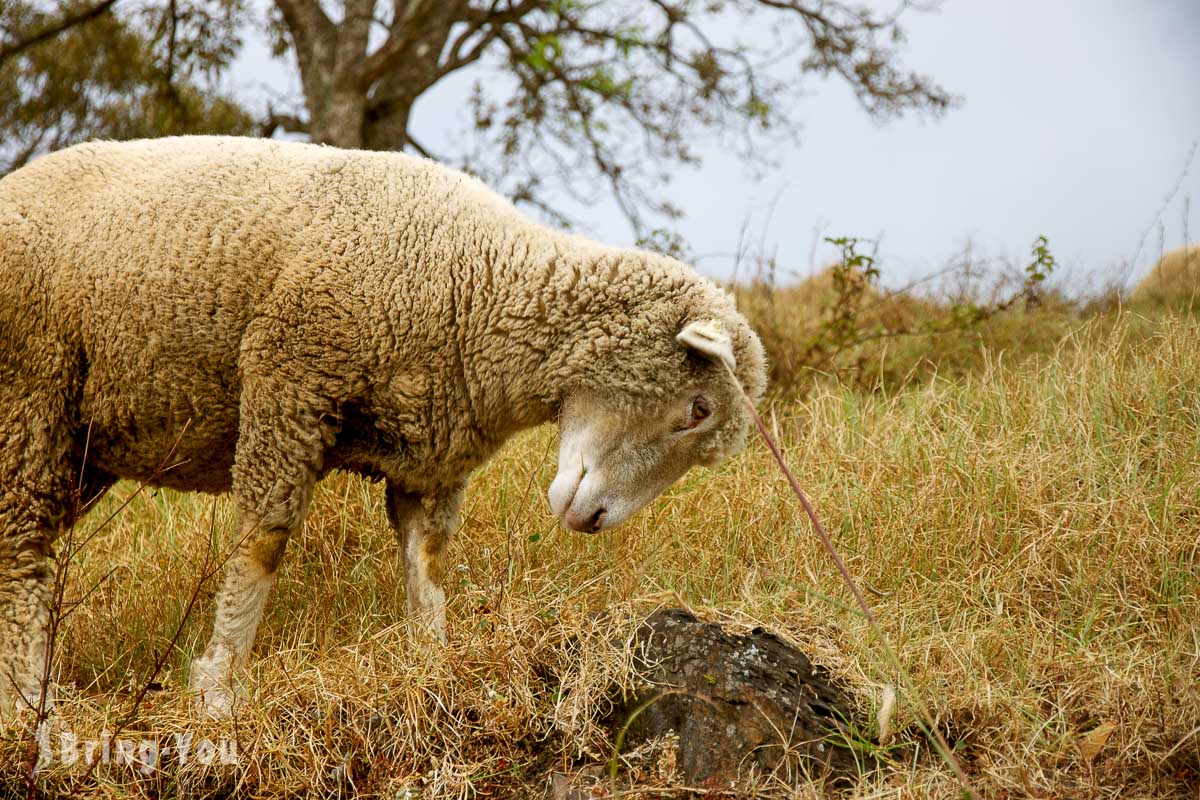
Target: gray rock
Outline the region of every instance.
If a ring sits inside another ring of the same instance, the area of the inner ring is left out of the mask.
[[[857,721],[852,700],[822,669],[815,667],[803,653],[759,627],[747,635],[732,634],[683,610],[674,609],[657,612],[644,623],[639,636],[639,668],[643,682],[636,695],[619,707],[611,720],[617,731],[628,724],[622,748],[623,752],[673,731],[679,736],[678,766],[688,786],[722,788],[741,783],[754,771],[761,778],[791,785],[812,779],[836,783],[876,767],[875,759],[855,744],[867,725]]]

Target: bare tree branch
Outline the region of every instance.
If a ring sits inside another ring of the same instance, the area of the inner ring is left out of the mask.
[[[284,15],[290,29],[294,35],[299,34],[308,40],[333,30],[333,24],[323,10],[317,0],[274,0],[275,4]]]
[[[294,115],[278,113],[268,108],[267,117],[259,124],[258,135],[263,138],[270,138],[279,129],[292,133],[308,133],[308,122]]]
[[[410,2],[406,11],[393,22],[388,39],[374,52],[365,58],[360,69],[360,80],[365,90],[381,79],[388,70],[396,68],[399,61],[414,50],[419,60],[433,62],[441,52],[455,22],[463,16],[468,8],[467,0],[443,0],[439,2]]]
[[[493,3],[491,10],[486,13],[479,13],[450,46],[447,57],[439,67],[438,74],[441,77],[471,64],[478,60],[492,43],[498,39],[504,25],[519,21],[528,14],[545,6],[544,0],[522,0],[522,2],[513,3],[503,10],[498,10],[498,3]],[[463,48],[473,35],[483,32],[478,40],[464,53]]]

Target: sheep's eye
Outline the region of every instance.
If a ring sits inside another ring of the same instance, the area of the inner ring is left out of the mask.
[[[689,427],[696,427],[711,415],[711,411],[707,401],[699,397],[692,401],[690,412],[690,423]]]

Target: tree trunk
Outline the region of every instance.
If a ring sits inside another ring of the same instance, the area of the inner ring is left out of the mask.
[[[346,80],[335,77],[327,81],[321,81],[320,95],[313,96],[306,93],[306,103],[310,112],[309,133],[311,141],[345,148],[360,149],[364,144],[364,124],[366,113],[366,98],[364,93],[355,86],[345,87]]]
[[[401,149],[409,144],[409,125],[412,106],[419,93],[398,92],[368,105],[364,129],[364,147],[375,150]]]
[[[396,0],[395,17],[387,39],[369,55],[369,37],[376,0],[345,0],[342,20],[336,24],[328,18],[316,0],[275,0],[292,38],[309,115],[308,132],[313,141],[347,148],[402,149],[410,143],[408,125],[413,102],[442,76],[438,61],[453,27],[465,12],[468,4],[451,0]]]
[[[309,116],[308,132],[312,141],[350,148],[361,148],[367,100],[362,78],[362,63],[367,51],[370,28],[375,0],[345,0],[343,20],[335,25],[325,14],[317,0],[276,0],[292,39]]]

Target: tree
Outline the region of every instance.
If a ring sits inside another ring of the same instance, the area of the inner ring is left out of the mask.
[[[4,42],[0,42],[0,64],[13,58],[31,47],[54,38],[65,31],[91,20],[107,12],[116,0],[101,0],[95,4],[64,13],[62,17],[44,25],[39,29],[14,33],[10,30]]]
[[[160,6],[143,6],[119,18],[111,9],[119,0],[83,3],[69,0],[49,9],[28,0],[0,3],[0,175],[21,166],[33,156],[91,138],[125,139],[188,133],[251,133],[257,122],[234,101],[203,87],[230,64],[240,44],[236,29],[242,9],[239,0],[198,1],[173,0]]]
[[[791,106],[803,75],[836,76],[849,85],[867,113],[882,120],[911,109],[940,115],[955,99],[928,78],[902,69],[898,57],[904,38],[901,20],[913,2],[904,0],[894,14],[883,14],[840,0],[339,0],[337,16],[319,0],[273,0],[269,21],[277,56],[293,55],[304,93],[304,109],[269,110],[257,129],[262,136],[283,129],[307,134],[312,140],[345,147],[415,151],[476,172],[518,200],[557,214],[546,201],[548,191],[560,190],[589,203],[602,191],[612,195],[640,236],[648,233],[647,217],[673,217],[679,212],[659,193],[672,165],[696,162],[695,142],[714,133],[748,159],[758,157],[764,138],[797,129]],[[447,76],[471,69],[478,75],[472,101],[474,134],[466,151],[454,152],[432,148],[414,138],[412,114],[416,102]],[[237,26],[227,22],[215,36],[215,48],[197,27],[193,45],[211,76],[227,68]],[[252,21],[240,0],[175,0],[201,19]],[[164,37],[175,26],[143,23],[122,30],[142,36],[153,51],[158,76],[173,73]],[[145,12],[151,20],[178,17],[160,10]],[[230,101],[199,94],[210,104]],[[76,29],[82,31],[101,22],[94,20]]]

